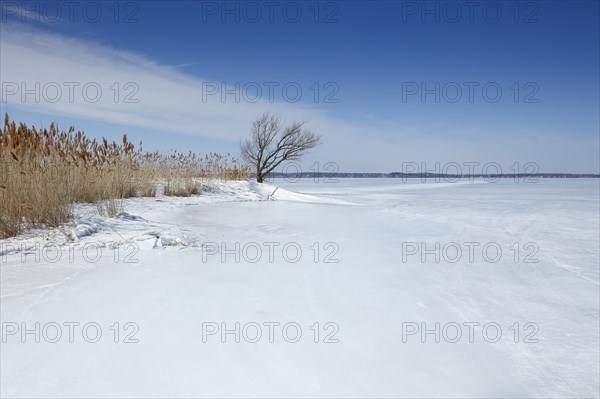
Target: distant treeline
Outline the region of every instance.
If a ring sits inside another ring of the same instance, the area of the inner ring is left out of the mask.
[[[497,179],[501,178],[524,179],[547,178],[600,178],[600,174],[557,173],[529,173],[495,174],[464,174],[460,175],[456,174],[422,173],[404,173],[400,172],[382,173],[371,173],[365,172],[361,173],[327,172],[311,172],[285,173],[277,172],[270,175],[271,178],[284,178],[288,179],[307,178],[317,178],[321,179],[340,178],[406,178],[439,179],[451,180],[464,179]]]

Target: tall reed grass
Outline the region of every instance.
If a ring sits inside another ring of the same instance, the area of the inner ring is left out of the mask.
[[[72,127],[67,131],[61,130],[52,122],[48,128],[38,129],[20,122],[18,126],[6,114],[0,136],[0,239],[16,235],[28,227],[47,226],[57,226],[72,219],[72,204],[84,202],[97,204],[99,212],[111,216],[119,212],[122,199],[134,196],[155,196],[158,182],[164,182],[164,194],[189,196],[201,192],[201,185],[208,186],[215,180],[232,180],[249,178],[249,168],[239,164],[235,158],[214,153],[201,157],[191,152],[185,153],[174,151],[167,155],[144,152],[141,141],[137,149],[125,134],[120,143],[108,142],[105,138],[97,140]]]

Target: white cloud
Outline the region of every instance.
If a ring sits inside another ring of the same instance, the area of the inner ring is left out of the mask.
[[[120,125],[124,125],[236,141],[246,134],[250,122],[260,113],[269,111],[283,115],[288,120],[308,120],[312,128],[332,138],[338,137],[332,141],[358,139],[364,135],[367,126],[360,126],[327,115],[315,105],[306,105],[269,101],[267,92],[263,93],[262,99],[254,104],[243,100],[236,103],[231,95],[223,102],[219,94],[202,96],[207,84],[214,84],[183,73],[174,68],[161,65],[143,56],[96,43],[92,43],[15,24],[3,24],[0,42],[2,54],[1,60],[3,99],[7,105],[33,111],[56,115],[62,115]],[[139,103],[125,103],[125,96],[133,92],[139,88],[133,97]],[[101,89],[102,95],[97,102],[85,101],[96,98],[96,86]],[[32,93],[27,95],[22,89],[35,91],[39,96],[39,102]],[[115,82],[119,83],[119,95],[115,102]],[[58,85],[62,91],[56,102]]]

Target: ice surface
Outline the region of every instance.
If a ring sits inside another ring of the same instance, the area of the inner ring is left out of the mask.
[[[503,180],[499,182],[443,183],[381,179],[340,179],[336,184],[302,179],[295,183],[277,180],[263,185],[246,182],[218,183],[214,192],[188,198],[135,198],[124,201],[125,212],[113,219],[96,216],[91,205],[79,205],[75,222],[59,229],[34,231],[0,243],[1,315],[3,331],[0,390],[3,397],[217,397],[597,397],[599,393],[599,329],[600,205],[598,180],[544,180],[532,184]],[[432,255],[406,255],[411,243],[425,243],[427,248],[449,244],[479,243],[473,262],[465,255],[450,263],[451,251],[437,263]],[[403,327],[418,325],[433,329],[437,321],[442,326],[476,322],[472,344],[464,326],[462,338],[453,344],[444,336],[403,335]],[[224,322],[229,329],[259,323],[263,337],[255,344],[231,335],[203,336],[203,328]],[[51,343],[53,323],[80,322],[70,343],[64,326],[61,340]],[[302,336],[295,344],[282,339],[281,326],[293,322],[302,327]],[[103,336],[94,344],[82,339],[81,326],[98,322]],[[496,322],[503,330],[498,343],[483,339],[482,325]],[[496,263],[482,257],[481,247],[492,242],[504,251]],[[25,336],[7,333],[15,325],[32,329],[37,321],[47,331]],[[263,322],[280,322],[270,343]],[[139,343],[123,343],[130,332]],[[323,343],[331,332],[339,342]],[[119,323],[118,343],[114,342],[115,321]],[[254,263],[256,245],[264,252]],[[292,245],[286,260],[281,248]],[[274,245],[273,259],[269,259],[268,245]],[[303,251],[295,263],[294,248]],[[320,334],[315,344],[315,321]],[[520,250],[515,261],[514,242]]]

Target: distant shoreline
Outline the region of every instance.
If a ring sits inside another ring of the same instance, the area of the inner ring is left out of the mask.
[[[510,174],[466,174],[462,175],[450,174],[424,173],[403,173],[399,172],[383,173],[344,173],[306,172],[300,173],[271,173],[269,178],[285,178],[289,179],[308,178],[321,178],[325,179],[330,178],[398,178],[445,179],[449,180],[468,179],[506,179],[510,178],[517,179],[554,178],[566,179],[569,178],[600,178],[600,174],[582,173],[532,173]]]

